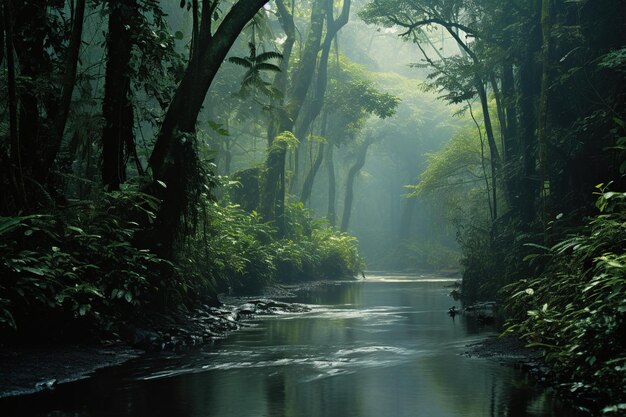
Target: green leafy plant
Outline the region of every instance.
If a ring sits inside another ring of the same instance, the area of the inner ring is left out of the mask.
[[[506,332],[516,332],[528,341],[529,345],[545,349],[547,362],[552,366],[560,380],[569,381],[564,385],[572,392],[599,399],[602,404],[609,404],[604,411],[619,410],[626,400],[623,388],[626,384],[626,338],[626,255],[623,250],[626,245],[626,216],[623,193],[611,193],[599,185],[600,192],[598,206],[604,213],[592,217],[584,230],[563,240],[550,248],[548,263],[545,272],[536,278],[523,280],[505,288],[507,299],[506,306],[511,318]]]

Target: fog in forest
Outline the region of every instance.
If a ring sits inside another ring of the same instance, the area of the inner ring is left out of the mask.
[[[622,0],[27,0],[0,1],[0,371],[25,347],[89,343],[122,349],[181,352],[192,347],[204,352],[190,358],[129,364],[124,373],[148,372],[114,395],[122,409],[142,396],[145,381],[197,373],[227,410],[214,414],[185,409],[183,414],[227,416],[232,394],[259,368],[258,388],[254,398],[271,415],[285,415],[290,406],[308,417],[307,403],[292,393],[301,386],[312,387],[305,399],[329,390],[337,394],[332,407],[359,408],[359,416],[368,416],[372,392],[384,393],[380,407],[398,406],[398,415],[414,415],[413,393],[422,385],[442,399],[437,416],[448,416],[450,395],[461,405],[478,390],[471,417],[490,415],[550,416],[619,415],[626,409],[626,226],[626,3]],[[500,342],[506,357],[523,351],[526,369],[578,405],[572,408],[519,372],[471,362],[465,347],[472,343],[494,358]],[[18,371],[25,379],[0,374],[0,381],[26,381],[29,387],[0,388],[0,397],[54,388],[61,376],[31,383],[30,371]],[[228,360],[257,342],[261,352],[250,362]],[[400,373],[407,392],[387,389]],[[476,371],[486,385],[469,389]],[[97,404],[100,393],[78,383]],[[75,378],[95,370],[69,368]],[[440,377],[458,370],[467,379]],[[241,415],[259,415],[249,403]],[[507,335],[490,345],[487,336]],[[315,415],[331,415],[316,405]],[[19,363],[38,363],[30,356]]]

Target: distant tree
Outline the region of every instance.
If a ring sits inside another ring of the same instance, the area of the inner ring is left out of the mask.
[[[292,132],[305,100],[315,72],[317,57],[322,40],[325,17],[325,4],[327,0],[314,0],[312,7],[309,30],[301,57],[297,66],[292,73],[292,81],[285,94],[283,107],[279,111],[279,115],[274,125],[268,129],[268,133],[273,134],[277,132]],[[287,148],[281,147],[272,152],[268,152],[261,205],[261,212],[266,220],[274,220],[277,224],[278,233],[283,234],[285,230],[284,225],[284,211],[286,188],[285,175],[284,171]],[[268,143],[271,150],[274,138],[268,136]],[[288,17],[282,21],[290,21]]]

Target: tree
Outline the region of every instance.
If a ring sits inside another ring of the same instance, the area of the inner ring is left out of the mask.
[[[293,132],[295,124],[303,105],[315,71],[315,65],[322,38],[325,16],[325,0],[315,0],[312,7],[309,31],[298,67],[293,72],[291,84],[288,88],[285,96],[284,107],[279,113],[277,122],[278,129],[270,128],[268,133],[281,132]],[[284,207],[285,185],[284,161],[287,149],[286,147],[281,147],[272,152],[268,152],[261,205],[261,212],[265,219],[275,221],[280,235],[284,230]],[[268,143],[271,150],[274,138],[268,136]]]
[[[220,1],[203,0],[202,5],[202,18],[189,62],[182,79],[174,94],[158,133],[149,163],[154,180],[166,183],[166,189],[154,185],[152,192],[162,197],[163,201],[155,226],[155,231],[162,243],[159,252],[167,256],[172,256],[172,244],[176,241],[182,216],[195,210],[195,205],[201,189],[201,181],[196,152],[194,148],[194,137],[197,119],[208,90],[227,53],[245,26],[269,0],[240,0],[235,3],[221,21],[214,33],[212,26],[213,19]]]
[[[7,185],[10,191],[5,194],[14,196],[13,201],[7,203],[3,209],[8,213],[24,210],[34,210],[42,205],[51,203],[50,197],[58,194],[51,182],[50,173],[60,148],[68,118],[76,77],[85,11],[85,0],[72,1],[73,12],[70,16],[62,4],[49,5],[44,1],[16,2],[5,0],[2,7],[8,75],[7,84],[9,111],[9,152],[3,152],[2,160],[7,164],[4,175],[3,186]]]
[[[131,71],[130,67],[131,53],[135,40],[131,31],[137,28],[139,21],[138,17],[139,13],[137,2],[133,0],[125,2],[109,0],[108,5],[109,10],[107,44],[107,61],[105,77],[105,86],[102,112],[104,119],[104,127],[102,137],[102,181],[105,188],[110,191],[119,189],[119,185],[126,181],[126,157],[134,147],[134,117],[133,106],[131,102]]]

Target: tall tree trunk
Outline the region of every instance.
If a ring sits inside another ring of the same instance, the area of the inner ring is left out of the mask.
[[[320,142],[315,160],[310,169],[307,175],[303,184],[300,200],[303,204],[307,203],[311,196],[313,186],[315,177],[322,163],[324,157],[325,149],[325,144]]]
[[[54,128],[50,140],[47,144],[43,155],[42,170],[47,173],[51,168],[61,147],[62,142],[65,129],[69,115],[75,84],[80,50],[82,42],[82,38],[85,10],[85,0],[77,0],[74,8],[72,29],[65,62],[61,95],[56,116],[54,120]]]
[[[313,96],[309,104],[304,110],[297,122],[295,131],[296,137],[300,138],[301,142],[298,151],[304,148],[304,137],[312,122],[317,118],[321,111],[324,103],[324,99],[328,81],[328,64],[330,52],[333,41],[336,37],[340,29],[348,23],[351,4],[351,0],[345,0],[343,3],[342,11],[337,19],[334,18],[333,9],[333,0],[326,0],[326,21],[327,30],[321,47],[322,51],[319,60],[316,74],[317,78]],[[297,179],[299,175],[299,160],[303,152],[296,151],[296,165],[294,172],[296,179],[293,183],[297,183]]]
[[[298,117],[305,99],[315,71],[315,65],[321,41],[324,24],[324,0],[316,0],[312,8],[310,28],[303,54],[298,67],[292,77],[293,81],[292,85],[288,92],[284,113],[280,118],[280,126],[277,132],[293,132],[295,121]],[[283,153],[279,155],[268,155],[266,162],[266,177],[262,196],[265,200],[262,204],[262,214],[266,220],[273,220],[281,224],[284,219],[284,186],[279,181],[284,181],[284,162],[287,148],[282,146],[278,149]],[[284,230],[284,225],[277,224],[278,231]],[[281,201],[273,200],[275,198],[283,199]],[[283,172],[276,172],[281,169]]]
[[[357,153],[357,158],[354,165],[349,170],[346,181],[346,191],[341,225],[340,229],[342,232],[346,232],[349,226],[354,192],[354,180],[364,165],[368,149],[373,142],[373,136],[368,136],[360,146]]]
[[[214,34],[206,33],[210,28],[201,25],[199,37],[197,60],[190,61],[181,82],[177,88],[171,103],[167,111],[150,158],[150,166],[156,179],[161,179],[168,167],[166,160],[173,146],[179,144],[180,136],[175,134],[175,130],[182,133],[195,133],[195,125],[207,92],[216,74],[232,45],[245,26],[254,16],[269,0],[240,0],[230,10]]]
[[[505,110],[506,124],[506,131],[504,136],[503,159],[506,162],[511,162],[516,160],[519,154],[517,139],[518,127],[516,110],[515,106],[516,100],[514,80],[513,70],[513,66],[510,59],[505,59],[502,68],[502,96],[503,106]]]
[[[541,178],[542,219],[544,233],[547,227],[547,201],[550,191],[550,182],[548,168],[548,125],[548,100],[551,38],[550,5],[550,0],[542,0],[541,15],[542,43],[541,59],[542,65],[541,87],[539,99],[538,141],[539,151],[539,162]]]
[[[9,138],[10,146],[9,157],[11,162],[9,166],[5,166],[7,173],[9,182],[12,184],[15,201],[15,212],[22,210],[27,209],[27,200],[24,185],[24,178],[21,157],[20,140],[18,130],[17,99],[16,84],[16,76],[13,41],[13,26],[11,4],[10,0],[5,0],[3,4],[3,23],[5,35],[4,39],[7,53],[7,76],[9,119]]]
[[[497,177],[500,166],[500,158],[493,130],[488,103],[488,99],[483,81],[476,75],[476,88],[477,88],[481,104],[483,115],[484,125],[490,152],[490,160],[492,183],[492,198],[493,220],[497,219]]]
[[[497,207],[496,203],[497,191],[497,176],[500,170],[501,162],[493,130],[488,103],[488,98],[485,86],[485,82],[478,72],[481,67],[481,63],[478,57],[460,37],[456,29],[449,25],[444,25],[449,34],[454,38],[462,52],[469,56],[475,67],[474,84],[480,100],[483,117],[484,125],[490,151],[490,158],[492,182],[493,216],[497,219]]]
[[[327,149],[326,164],[328,175],[328,198],[327,219],[331,227],[335,227],[336,223],[336,178],[334,166],[334,144],[329,142]]]
[[[496,107],[499,125],[500,129],[501,142],[502,156],[506,155],[505,145],[506,143],[506,136],[507,132],[506,127],[506,119],[502,94],[498,85],[498,82],[494,73],[492,71],[490,74],[490,82],[494,95],[496,103]]]
[[[7,0],[6,4],[11,6],[13,47],[19,62],[20,77],[35,83],[41,79],[49,77],[52,71],[52,65],[45,44],[50,29],[48,24],[46,0],[35,0],[27,2],[18,2]],[[19,99],[18,132],[21,163],[25,175],[41,183],[45,182],[48,172],[43,172],[43,152],[50,134],[41,112],[41,108],[45,108],[48,115],[57,114],[51,95],[47,93],[41,94],[33,88],[20,88],[18,92]]]
[[[109,28],[107,40],[107,59],[103,107],[104,127],[102,141],[103,146],[102,179],[105,189],[110,191],[119,189],[119,185],[126,180],[126,165],[128,144],[134,144],[134,125],[132,104],[130,100],[130,61],[133,44],[131,30],[137,23],[137,5],[135,1],[119,2],[115,0],[109,0]]]
[[[281,120],[287,117],[284,107],[285,98],[287,94],[288,72],[288,67],[293,48],[296,38],[296,32],[293,17],[285,5],[283,0],[276,0],[275,3],[277,7],[279,21],[286,35],[282,53],[283,57],[279,65],[281,71],[276,74],[273,83],[273,88],[281,92],[283,97],[277,98],[272,98],[271,103],[272,110],[278,114],[269,121],[267,134],[268,146],[271,146],[273,139],[278,135],[279,131],[280,125],[285,123]]]
[[[155,248],[162,256],[172,256],[173,244],[177,239],[183,214],[191,207],[195,207],[196,200],[200,194],[199,180],[190,177],[198,174],[196,168],[198,163],[193,141],[197,119],[208,90],[218,70],[231,47],[245,26],[269,0],[238,0],[225,16],[215,33],[212,33],[211,21],[213,2],[204,0],[202,13],[206,18],[202,19],[196,44],[197,52],[191,59],[167,111],[157,137],[149,162],[154,179],[165,182],[167,186],[165,190],[155,185],[151,191],[163,199],[155,224],[156,240],[160,241],[160,246]]]
[[[530,20],[532,26],[528,29],[529,35],[520,65],[519,74],[519,120],[520,124],[519,130],[522,159],[522,180],[520,196],[520,211],[523,228],[528,229],[535,218],[535,201],[537,192],[536,167],[536,139],[535,135],[538,120],[535,109],[535,99],[538,95],[538,89],[540,82],[535,60],[536,52],[540,49],[541,39],[540,28],[537,24],[536,13]]]
[[[300,200],[305,205],[310,198],[312,191],[315,178],[318,172],[324,158],[326,144],[323,142],[319,144],[317,155],[307,175],[303,184]],[[327,131],[327,111],[325,111],[322,119],[322,123],[321,136],[325,139]]]

